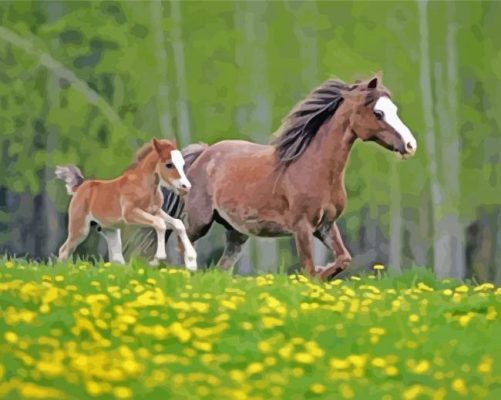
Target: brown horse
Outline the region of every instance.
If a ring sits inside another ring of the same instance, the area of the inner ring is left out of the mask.
[[[185,250],[185,262],[187,269],[197,270],[196,253],[187,236],[184,225],[181,220],[173,218],[162,210],[163,196],[160,186],[165,186],[180,194],[187,194],[192,187],[184,172],[184,160],[181,153],[171,141],[154,139],[137,152],[136,161],[124,174],[114,180],[85,180],[77,166],[56,167],[56,176],[65,182],[69,194],[73,196],[69,206],[68,238],[59,250],[59,261],[66,260],[88,235],[90,223],[94,221],[100,225],[101,231],[108,243],[110,260],[124,264],[119,226],[125,223],[155,228],[157,237],[157,247],[154,263],[166,259],[165,234],[168,226],[176,230]]]
[[[397,108],[390,98],[389,92],[380,85],[378,76],[368,81],[350,85],[334,80],[328,80],[295,106],[285,119],[271,145],[263,145],[242,141],[230,140],[192,149],[190,156],[192,161],[186,165],[188,177],[194,186],[185,200],[185,211],[187,219],[187,232],[191,241],[195,241],[207,233],[214,220],[226,227],[226,246],[218,266],[227,269],[235,264],[249,235],[268,237],[294,235],[301,264],[307,274],[325,279],[337,275],[350,263],[351,257],[344,244],[335,222],[347,204],[344,180],[345,166],[355,140],[373,141],[405,158],[414,154],[417,147],[416,140],[397,115]],[[315,268],[312,256],[312,236],[318,237],[334,254],[336,260],[324,268]],[[171,210],[174,199],[170,196],[165,208]]]

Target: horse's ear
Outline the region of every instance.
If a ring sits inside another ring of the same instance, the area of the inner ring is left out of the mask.
[[[158,154],[161,155],[162,149],[162,145],[158,139],[154,138],[153,137],[152,142],[153,147]]]
[[[377,76],[376,76],[372,78],[367,85],[368,90],[369,89],[373,89],[377,88],[379,81],[380,78]]]

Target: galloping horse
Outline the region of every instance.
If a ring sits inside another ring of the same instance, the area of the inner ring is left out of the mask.
[[[237,140],[227,140],[208,146],[199,145],[190,152],[191,161],[186,164],[187,174],[194,187],[184,201],[187,220],[187,234],[192,242],[205,235],[215,220],[226,228],[226,247],[218,265],[226,270],[234,265],[238,259],[243,245],[250,235],[265,237],[294,236],[301,264],[307,274],[325,279],[335,276],[349,265],[352,258],[344,244],[335,221],[346,206],[346,192],[344,182],[345,166],[355,140],[373,141],[405,158],[414,154],[417,148],[416,140],[397,114],[397,108],[391,99],[388,91],[381,85],[377,76],[370,80],[349,85],[335,80],[326,81],[295,106],[285,118],[271,145],[263,145]],[[312,255],[312,236],[318,237],[335,255],[335,261],[324,268],[315,268]],[[174,196],[170,196],[164,209],[172,210],[174,202],[180,203]]]
[[[157,232],[157,247],[154,263],[166,259],[165,234],[168,226],[174,229],[180,238],[185,250],[185,265],[191,271],[197,270],[196,253],[186,234],[185,227],[181,220],[171,217],[161,209],[164,199],[160,186],[164,186],[179,194],[187,194],[192,187],[183,170],[184,160],[181,153],[171,141],[153,139],[136,153],[136,163],[130,166],[128,170],[119,177],[112,180],[84,180],[82,173],[76,166],[71,165],[56,168],[56,176],[65,182],[68,194],[73,195],[69,208],[68,238],[59,250],[59,261],[66,260],[88,235],[91,221],[98,223],[108,243],[110,260],[120,263],[124,263],[122,252],[121,235],[119,227],[122,223],[151,227]]]

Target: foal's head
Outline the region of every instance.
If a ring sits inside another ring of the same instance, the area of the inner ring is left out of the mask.
[[[191,189],[191,184],[188,180],[184,172],[184,167],[185,161],[180,151],[176,149],[175,143],[164,139],[159,140],[155,138],[152,141],[152,149],[157,152],[158,158],[157,168],[156,170],[162,184],[180,194],[185,194]]]
[[[397,113],[397,107],[392,101],[389,93],[384,87],[380,86],[380,78],[375,77],[367,82],[363,82],[352,86],[344,95],[344,99],[352,108],[352,116],[350,119],[350,128],[357,137],[365,141],[373,141],[390,150],[397,152],[404,158],[414,155],[417,149],[417,144],[416,140],[408,128],[400,119]]]

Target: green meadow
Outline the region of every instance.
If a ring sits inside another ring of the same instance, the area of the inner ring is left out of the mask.
[[[479,285],[451,280],[436,280],[428,269],[413,269],[395,277],[379,269],[373,274],[325,283],[310,280],[301,275],[263,275],[251,277],[231,276],[216,270],[191,274],[181,269],[152,269],[138,261],[124,267],[107,263],[92,264],[84,261],[66,265],[43,265],[5,259],[0,262],[0,398],[59,399],[93,398],[114,399],[345,399],[356,398],[379,399],[499,399],[501,395],[501,288],[488,283]]]

